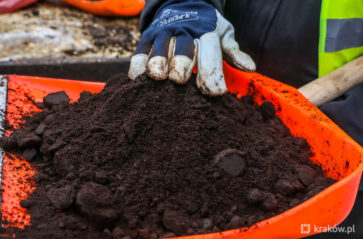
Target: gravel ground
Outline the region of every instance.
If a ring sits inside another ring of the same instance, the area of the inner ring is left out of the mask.
[[[77,9],[63,4],[39,3],[22,10],[9,14],[0,15],[0,62],[14,62],[28,60],[35,60],[45,58],[56,59],[79,58],[108,58],[112,59],[130,56],[134,50],[139,38],[139,34],[137,28],[138,22],[138,18],[107,18],[97,17]]]

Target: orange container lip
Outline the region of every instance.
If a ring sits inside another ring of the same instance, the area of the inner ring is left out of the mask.
[[[356,197],[363,168],[363,149],[352,139],[305,98],[294,88],[256,73],[248,73],[237,70],[224,63],[225,76],[227,85],[230,92],[242,96],[248,94],[252,95],[255,101],[259,104],[266,100],[270,101],[275,105],[278,115],[289,128],[293,136],[306,138],[309,143],[314,154],[310,159],[321,166],[327,176],[339,181],[305,202],[285,212],[249,227],[209,234],[178,237],[180,239],[213,239],[218,238],[222,239],[243,238],[299,238],[319,233],[316,228],[323,227],[332,227],[342,222],[352,209]],[[6,118],[16,125],[16,118],[18,112],[14,106],[15,100],[19,95],[9,93],[17,87],[24,87],[35,101],[42,101],[42,97],[49,93],[63,90],[67,92],[73,102],[77,100],[81,92],[86,90],[95,93],[102,90],[104,83],[86,82],[35,77],[8,75],[8,86],[9,90],[7,111]],[[19,205],[20,200],[25,199],[27,193],[31,193],[34,184],[30,183],[24,188],[18,188],[12,184],[12,181],[21,178],[25,181],[34,174],[34,171],[25,170],[21,171],[14,169],[22,163],[16,163],[8,165],[9,160],[6,160],[3,167],[3,201],[1,207],[2,217],[7,220],[15,226],[22,227],[30,223],[30,217]],[[32,165],[24,165],[29,169]],[[26,161],[17,159],[21,162]]]

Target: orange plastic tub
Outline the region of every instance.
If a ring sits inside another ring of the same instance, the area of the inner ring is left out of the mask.
[[[327,176],[337,180],[337,182],[307,201],[283,213],[249,227],[217,233],[180,237],[184,239],[216,239],[247,238],[251,239],[270,238],[299,238],[318,233],[315,228],[322,227],[332,227],[343,221],[352,209],[356,196],[363,167],[363,149],[353,140],[306,99],[294,88],[256,73],[248,73],[239,71],[225,64],[225,73],[227,85],[230,92],[236,93],[238,97],[248,94],[252,95],[258,104],[267,100],[272,102],[275,106],[279,116],[289,128],[294,136],[306,138],[309,143],[314,154],[310,159],[314,162],[321,165]],[[85,90],[92,92],[99,92],[103,87],[104,83],[84,82],[44,78],[8,75],[8,103],[6,117],[12,125],[17,126],[20,119],[19,115],[35,110],[31,103],[24,104],[24,100],[30,97],[37,101],[41,101],[43,96],[51,92],[65,90],[73,101],[79,97],[79,93]],[[9,160],[5,159],[3,170],[2,193],[3,201],[1,206],[2,218],[8,220],[13,226],[22,227],[30,223],[30,216],[19,204],[20,200],[26,198],[28,193],[31,193],[34,187],[32,180],[26,180],[32,177],[34,171],[29,164],[22,159]],[[25,105],[21,109],[15,106],[21,103]],[[27,95],[22,95],[23,90]]]

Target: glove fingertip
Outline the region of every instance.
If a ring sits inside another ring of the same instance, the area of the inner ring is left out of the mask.
[[[211,71],[214,73],[210,74],[206,74],[202,72],[198,72],[197,78],[196,82],[197,86],[203,94],[214,97],[216,96],[220,96],[224,94],[228,91],[225,81],[224,76],[222,72],[216,73],[216,71]]]
[[[256,71],[256,65],[251,56],[243,52],[238,49],[232,49],[228,51],[227,52],[224,57],[228,63],[237,68],[241,70],[249,72],[253,72]]]
[[[240,63],[241,67],[242,69],[243,67],[243,70],[247,71],[252,72],[256,71],[256,65],[252,58],[247,54],[242,52],[240,53],[244,56],[239,59],[241,59],[239,63]]]
[[[148,55],[144,54],[138,54],[133,56],[132,55],[130,62],[130,66],[128,74],[128,77],[133,80],[134,80],[139,76],[145,73],[148,59]]]
[[[168,76],[169,67],[168,60],[166,57],[160,56],[154,56],[148,61],[147,66],[146,73],[152,78],[156,80],[165,80]]]
[[[195,64],[195,60],[193,60],[186,56],[181,55],[177,55],[172,58],[170,62],[170,66],[169,79],[173,81],[178,84],[185,84],[190,78]]]

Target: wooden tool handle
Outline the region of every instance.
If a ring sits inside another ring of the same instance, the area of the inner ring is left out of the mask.
[[[305,97],[315,105],[319,106],[338,97],[351,88],[356,85],[363,82],[363,55],[354,60],[340,67],[326,75],[311,82],[303,86],[298,89]]]

